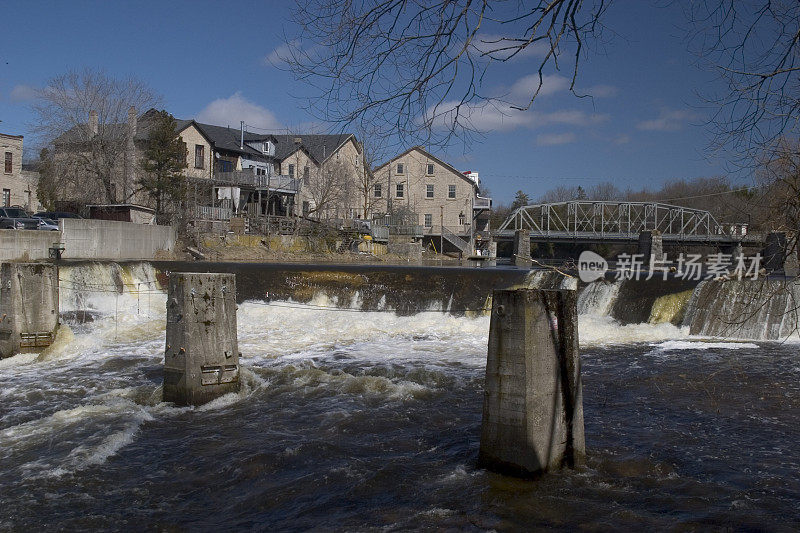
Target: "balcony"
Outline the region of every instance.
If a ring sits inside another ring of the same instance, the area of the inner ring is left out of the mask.
[[[484,209],[491,209],[492,205],[492,198],[487,198],[476,196],[473,203],[473,210]]]
[[[214,176],[214,180],[220,184],[268,189],[274,192],[279,192],[291,194],[296,194],[300,189],[301,181],[285,175],[259,175],[255,173],[255,169],[248,169],[225,172],[215,172]]]

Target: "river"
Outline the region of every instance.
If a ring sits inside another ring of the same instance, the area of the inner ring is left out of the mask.
[[[229,395],[197,408],[178,408],[160,402],[164,343],[165,295],[155,287],[153,273],[143,265],[124,275],[125,292],[119,295],[106,272],[73,273],[62,286],[62,312],[66,319],[54,345],[42,354],[22,354],[0,361],[0,529],[168,529],[351,530],[449,528],[470,530],[559,529],[744,529],[795,530],[800,528],[800,357],[797,342],[727,341],[689,336],[689,329],[665,323],[620,325],[607,315],[614,287],[582,297],[579,327],[583,369],[587,467],[522,481],[476,468],[489,318],[454,316],[435,309],[402,317],[386,308],[363,312],[355,301],[341,309],[321,294],[308,303],[248,301],[239,306],[238,323],[244,385],[240,394]],[[69,294],[80,277],[84,289]]]

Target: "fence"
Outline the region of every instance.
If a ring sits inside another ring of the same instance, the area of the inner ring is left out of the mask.
[[[204,220],[230,220],[233,211],[229,208],[205,206],[196,206],[195,213],[196,218]]]
[[[300,190],[301,181],[290,176],[286,175],[257,175],[253,168],[249,169],[225,172],[216,172],[214,176],[214,180],[219,183],[229,184],[235,186],[249,186],[259,188],[263,188],[278,192],[290,192],[294,193]]]

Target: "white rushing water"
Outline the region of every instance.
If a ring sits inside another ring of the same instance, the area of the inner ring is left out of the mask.
[[[158,418],[177,416],[194,408],[176,408],[160,402],[160,369],[163,362],[166,293],[159,287],[153,268],[146,264],[118,265],[87,264],[61,268],[60,311],[68,318],[51,347],[41,354],[22,354],[0,361],[0,402],[4,421],[0,433],[0,461],[18,465],[16,473],[22,476],[60,476],[102,463],[133,441],[142,423]],[[361,311],[357,297],[344,306],[319,293],[310,303],[246,301],[238,307],[238,334],[245,386],[239,394],[222,398],[199,409],[218,410],[248,397],[280,377],[311,393],[319,388],[348,394],[374,395],[378,402],[424,396],[450,380],[474,376],[485,364],[489,316],[462,317],[435,310],[404,317],[387,310]],[[680,349],[701,350],[707,347],[736,349],[748,345],[705,344],[689,337],[688,328],[665,323],[620,325],[608,315],[621,287],[617,283],[596,283],[584,290],[579,299],[579,336],[581,347],[652,343],[657,353],[668,354]],[[387,368],[384,376],[333,366],[345,351],[349,365]],[[405,375],[410,367],[426,376],[412,381]],[[393,372],[391,367],[404,367],[403,373]],[[85,316],[94,320],[80,323]]]

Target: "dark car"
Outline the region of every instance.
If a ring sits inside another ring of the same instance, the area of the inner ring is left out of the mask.
[[[24,209],[17,207],[5,207],[0,209],[0,229],[26,229],[37,230],[39,227],[39,220],[30,216]]]
[[[79,215],[70,212],[56,211],[49,212],[39,212],[34,215],[34,217],[39,218],[45,218],[57,221],[62,218],[84,218]]]

